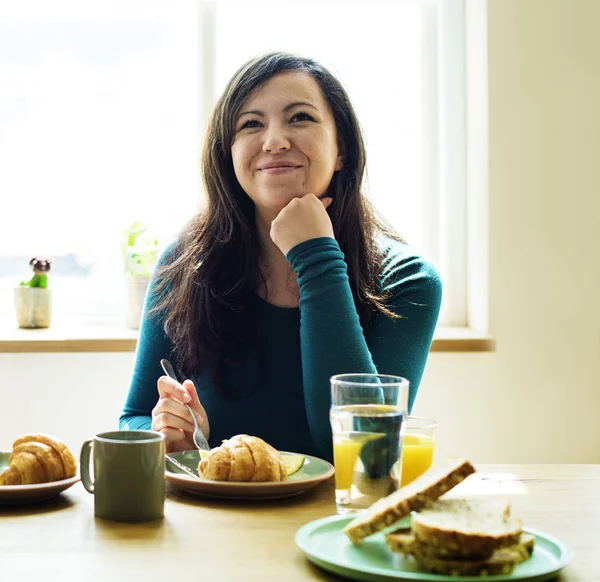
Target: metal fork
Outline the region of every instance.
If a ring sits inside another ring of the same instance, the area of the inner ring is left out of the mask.
[[[193,435],[193,442],[197,449],[202,450],[210,451],[210,446],[200,426],[198,419],[196,415],[188,404],[184,403],[188,410],[193,420],[195,428]],[[180,382],[171,363],[165,359],[161,359],[161,365],[166,375],[178,382]]]

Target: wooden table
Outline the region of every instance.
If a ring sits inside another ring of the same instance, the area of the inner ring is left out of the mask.
[[[294,543],[295,532],[303,523],[335,513],[333,479],[312,490],[290,499],[257,503],[210,500],[192,496],[169,486],[164,520],[143,524],[126,524],[96,519],[93,514],[93,497],[78,483],[53,501],[35,505],[0,507],[0,581],[111,581],[175,582],[190,581],[216,582],[239,581],[247,582],[326,580],[340,580],[311,565]],[[510,498],[515,515],[521,516],[527,526],[557,536],[576,551],[575,559],[556,580],[563,582],[600,582],[600,465],[480,465],[477,473],[461,484],[451,494]]]

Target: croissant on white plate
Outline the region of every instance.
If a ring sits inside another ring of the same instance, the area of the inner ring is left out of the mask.
[[[57,438],[46,434],[26,434],[19,437],[13,444],[12,452],[9,458],[9,467],[0,474],[0,485],[18,485],[37,484],[62,480],[72,477],[76,474],[76,459],[65,444]]]
[[[281,455],[276,449],[260,438],[241,434],[223,441],[222,445],[211,450],[206,458],[201,460],[198,467],[199,476],[208,479],[219,481],[258,482],[272,482],[283,481],[287,479],[287,471]]]

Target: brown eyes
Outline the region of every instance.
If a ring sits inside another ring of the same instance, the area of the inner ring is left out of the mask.
[[[250,128],[259,127],[262,125],[258,120],[253,119],[246,121],[239,129],[241,130],[246,128]]]
[[[316,121],[312,116],[305,112],[297,112],[291,117],[289,121],[290,123],[306,121]],[[257,119],[249,119],[242,124],[237,131],[241,131],[245,129],[250,129],[262,127],[263,123]]]
[[[307,113],[303,112],[299,112],[295,114],[294,114],[291,119],[290,121],[314,121],[313,117]]]

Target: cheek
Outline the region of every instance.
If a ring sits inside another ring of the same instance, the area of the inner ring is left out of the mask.
[[[234,171],[238,180],[243,176],[246,170],[245,168],[246,164],[246,158],[243,145],[235,143],[232,147],[231,153],[232,155],[232,160]]]
[[[241,154],[240,156],[241,150],[239,145],[236,141],[232,146],[231,150],[232,160],[233,163],[236,168],[239,166],[240,162]]]
[[[329,134],[329,133],[325,133],[318,136],[318,137],[313,143],[313,153],[318,154],[319,160],[321,164],[327,166],[330,164],[331,160],[337,158],[338,152],[337,144],[335,136]]]
[[[327,150],[327,143],[328,141],[326,136],[319,132],[311,136],[307,136],[307,137],[303,142],[303,150],[307,155],[311,156],[315,159],[319,158],[320,159]]]
[[[337,144],[324,135],[319,141],[311,154],[314,168],[320,173],[329,173],[335,171],[335,165],[337,160],[338,152]]]

